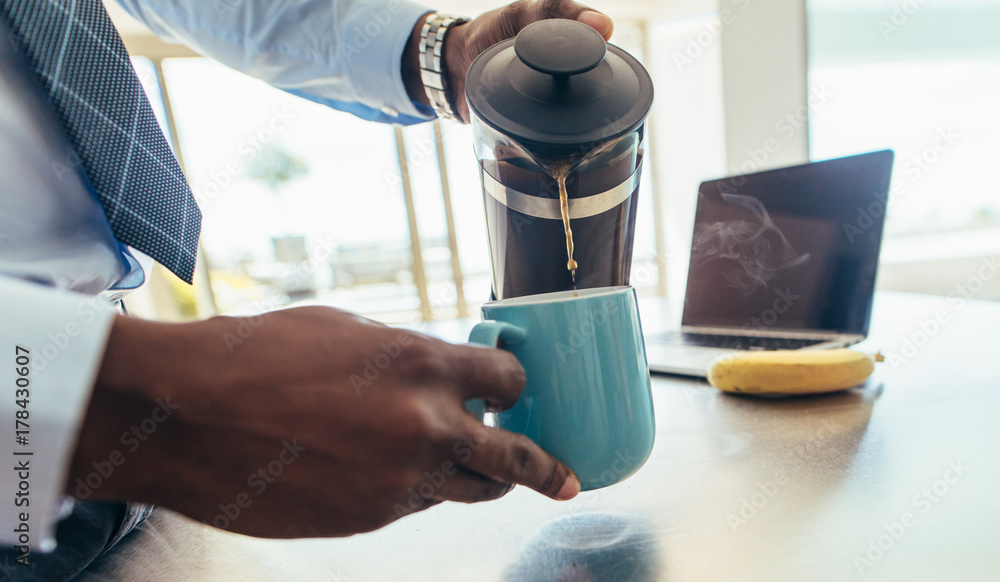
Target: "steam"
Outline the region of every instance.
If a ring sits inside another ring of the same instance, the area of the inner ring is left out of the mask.
[[[811,258],[808,253],[798,254],[772,220],[761,202],[750,196],[724,193],[720,195],[727,205],[739,208],[745,219],[699,225],[695,231],[692,250],[692,262],[702,263],[714,260],[734,260],[741,268],[727,270],[724,275],[729,285],[747,296],[768,285],[777,272],[806,263]]]

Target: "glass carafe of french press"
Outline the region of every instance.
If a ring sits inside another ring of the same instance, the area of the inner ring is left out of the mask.
[[[600,34],[580,22],[552,18],[526,26],[515,38],[495,45],[476,58],[467,75],[466,88],[484,197],[493,273],[493,290],[498,299],[573,289],[625,285],[629,282],[645,124],[654,93],[649,75],[636,59],[618,47],[606,43]]]

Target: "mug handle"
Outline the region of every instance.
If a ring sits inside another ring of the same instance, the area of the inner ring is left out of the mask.
[[[509,323],[489,320],[477,324],[470,333],[469,344],[499,349],[501,340],[506,345],[515,345],[524,341],[527,336],[526,331]],[[478,419],[483,420],[487,410],[485,399],[479,398],[466,401],[465,408]]]

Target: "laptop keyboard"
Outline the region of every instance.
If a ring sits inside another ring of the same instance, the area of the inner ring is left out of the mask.
[[[751,337],[695,333],[671,332],[651,339],[670,345],[689,345],[714,348],[740,350],[795,350],[825,342],[829,340],[819,339],[785,338],[765,337]]]

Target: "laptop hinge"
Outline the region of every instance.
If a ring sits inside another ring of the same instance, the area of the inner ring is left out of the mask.
[[[789,330],[760,329],[754,328],[747,329],[741,328],[714,327],[702,326],[681,326],[681,332],[686,333],[737,336],[744,337],[766,337],[800,339],[845,340],[856,338],[858,342],[864,337],[856,334],[847,334],[835,332],[809,332]]]

